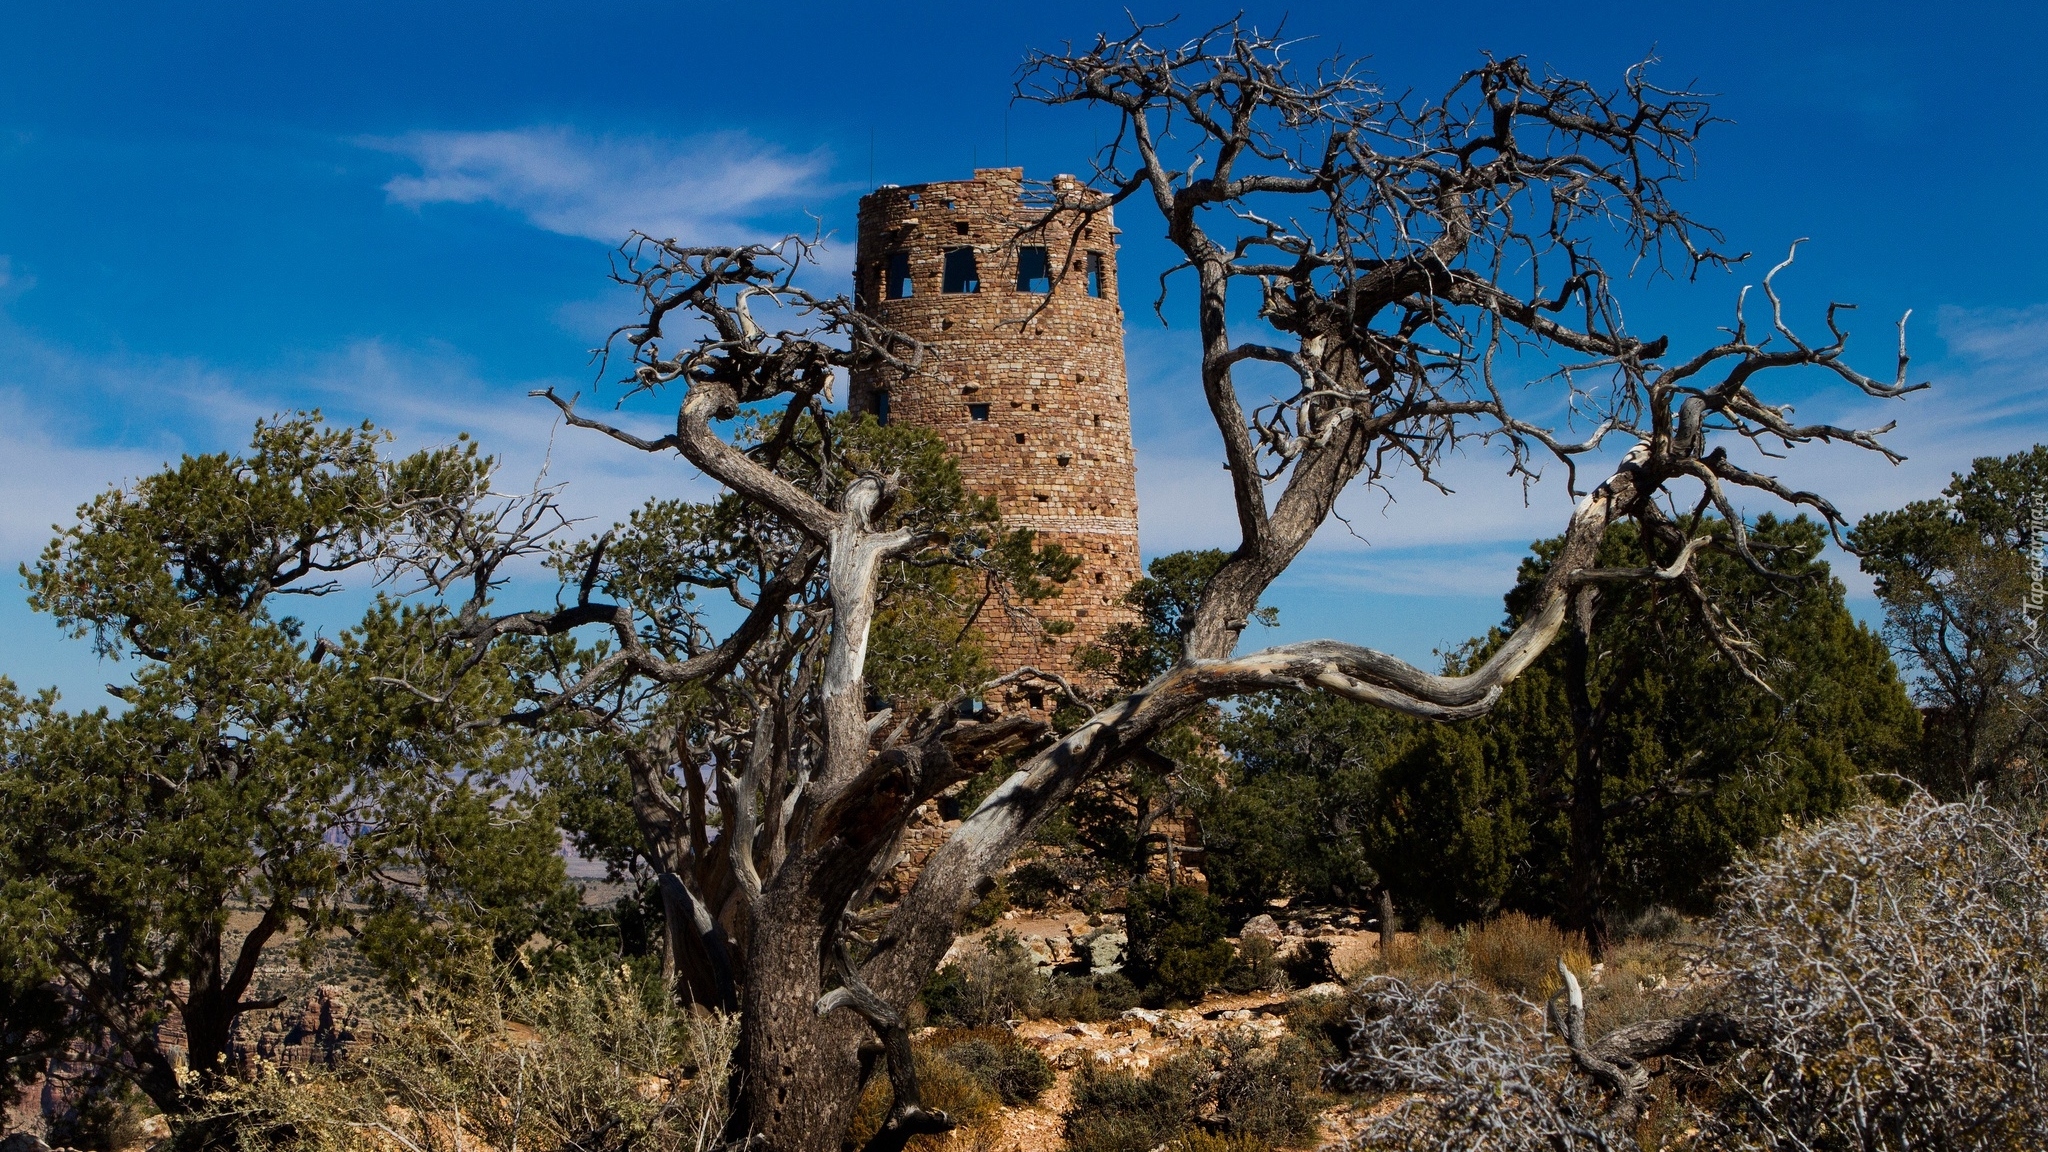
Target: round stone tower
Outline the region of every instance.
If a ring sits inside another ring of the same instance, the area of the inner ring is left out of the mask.
[[[1026,193],[1022,168],[976,169],[972,180],[883,187],[860,200],[855,291],[860,307],[888,326],[929,344],[927,371],[909,379],[878,371],[854,374],[849,402],[854,410],[935,430],[944,438],[971,490],[996,498],[1007,525],[1029,527],[1084,559],[1059,596],[1030,605],[1036,621],[1018,622],[991,603],[976,621],[1001,672],[1029,664],[1074,677],[1076,652],[1135,615],[1122,599],[1140,572],[1135,474],[1117,286],[1115,230],[1106,207],[1085,221],[1072,213],[1048,216],[1051,195]],[[1079,193],[1079,182],[1059,175],[1055,192]],[[1071,625],[1048,633],[1045,620]]]

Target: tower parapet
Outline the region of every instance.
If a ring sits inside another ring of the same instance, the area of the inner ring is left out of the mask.
[[[927,343],[931,356],[925,371],[907,378],[870,369],[853,374],[849,401],[854,410],[931,429],[943,437],[971,491],[995,497],[1007,525],[1029,527],[1083,558],[1059,596],[1031,605],[1037,622],[1014,622],[992,607],[977,620],[1000,670],[1032,665],[1073,676],[1075,654],[1133,616],[1122,597],[1140,575],[1135,474],[1117,282],[1116,235],[1110,211],[1053,214],[1027,197],[1021,168],[976,169],[972,180],[883,187],[860,200],[854,293],[862,308],[887,326]],[[1059,176],[1053,191],[1077,195],[1083,186],[1071,176]],[[1063,636],[1046,632],[1043,620],[1072,625]]]

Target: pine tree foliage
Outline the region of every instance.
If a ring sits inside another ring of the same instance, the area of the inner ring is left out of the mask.
[[[522,733],[450,725],[444,712],[389,684],[390,674],[459,660],[434,642],[427,611],[380,596],[356,626],[314,641],[282,605],[339,591],[351,573],[397,578],[402,571],[438,571],[450,522],[517,509],[490,496],[490,461],[469,444],[389,458],[374,428],[329,428],[316,413],[260,424],[248,455],[202,455],[94,499],[26,572],[33,605],[106,654],[136,661],[127,684],[110,689],[125,707],[65,712],[52,691],[31,698],[0,684],[0,954],[12,998],[52,988],[65,1006],[61,1033],[101,1040],[160,1108],[183,1111],[192,1086],[218,1077],[237,1016],[276,1003],[255,985],[256,971],[289,944],[304,953],[332,930],[356,932],[394,975],[486,947],[506,955],[569,906],[552,807],[514,785],[533,752]],[[461,684],[467,707],[503,709],[516,700],[514,671],[493,657]],[[180,1078],[159,1027],[177,1016],[192,1077]]]

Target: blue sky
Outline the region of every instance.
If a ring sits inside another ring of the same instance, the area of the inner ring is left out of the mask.
[[[1023,51],[1122,27],[1122,5],[349,4],[57,5],[0,2],[0,551],[12,590],[0,596],[0,673],[90,704],[118,674],[24,608],[13,573],[91,493],[187,453],[239,446],[259,415],[316,404],[339,418],[374,418],[416,445],[474,432],[522,486],[544,467],[579,513],[605,523],[651,495],[704,492],[688,466],[557,433],[530,387],[592,388],[588,349],[632,307],[604,280],[609,247],[630,227],[706,240],[776,235],[819,218],[850,249],[854,202],[870,183],[950,178],[1008,159],[1037,176],[1079,169],[1104,120],[1008,102]],[[1894,318],[1911,307],[1916,372],[1937,386],[1888,412],[1910,463],[1892,469],[1845,449],[1799,453],[1784,474],[1832,495],[1852,515],[1930,494],[1972,457],[2048,441],[2048,233],[2037,200],[2048,171],[2034,60],[2048,23],[2035,4],[1307,4],[1247,13],[1314,39],[1296,55],[1360,54],[1389,89],[1438,90],[1483,50],[1519,54],[1605,83],[1654,48],[1665,80],[1722,94],[1685,205],[1759,260],[1731,276],[1627,286],[1631,326],[1696,347],[1727,319],[1734,296],[1797,237],[1811,237],[1784,286],[1808,326],[1829,298],[1856,302],[1861,364],[1885,372]],[[1458,497],[1358,494],[1274,594],[1285,640],[1332,634],[1422,660],[1493,623],[1517,555],[1564,522],[1564,486],[1546,482],[1525,501],[1490,457],[1454,469]],[[1191,335],[1126,300],[1146,552],[1228,543],[1214,433],[1190,404]],[[1167,260],[1153,219],[1124,213],[1126,284],[1148,283]],[[1797,394],[1803,415],[1867,419],[1871,410],[1826,390]],[[1148,20],[1179,13],[1188,28],[1230,16],[1236,5],[1138,6]],[[1867,587],[1844,571],[1865,612]]]

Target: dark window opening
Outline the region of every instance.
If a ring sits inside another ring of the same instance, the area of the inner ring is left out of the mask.
[[[968,235],[970,230],[969,224],[965,222],[956,222],[955,227],[956,233],[960,235]]]
[[[990,405],[983,403],[968,405],[970,418],[975,421],[987,421],[990,416]]]
[[[1015,434],[1015,442],[1020,445],[1026,443],[1026,435],[1020,432]]]
[[[896,252],[889,254],[884,272],[884,296],[888,299],[900,299],[912,297],[914,293],[909,268],[909,254],[905,252]]]
[[[873,394],[872,403],[872,410],[879,425],[887,425],[889,418],[889,393],[885,391],[879,391]]]
[[[1098,571],[1093,574],[1094,583],[1101,584],[1105,582],[1105,573]]]
[[[1104,261],[1101,253],[1091,252],[1087,256],[1087,288],[1089,296],[1101,298],[1104,294]]]
[[[942,292],[951,294],[966,293],[975,293],[979,291],[978,269],[974,249],[966,247],[947,249],[944,258]]]
[[[1052,285],[1048,250],[1044,247],[1033,246],[1020,248],[1016,288],[1019,292],[1050,293]]]

